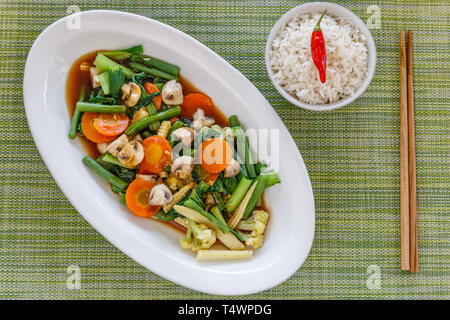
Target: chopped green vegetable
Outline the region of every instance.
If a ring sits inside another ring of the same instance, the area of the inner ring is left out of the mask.
[[[101,54],[115,60],[122,60],[130,58],[131,57],[133,53],[134,54],[138,55],[143,54],[143,49],[142,45],[138,45],[127,49],[117,50],[106,52],[101,52]]]
[[[241,125],[236,115],[233,115],[229,117],[229,121],[230,127],[236,127],[241,126]]]
[[[120,194],[119,192],[120,198],[120,203],[125,204],[126,204],[126,193],[122,192]]]
[[[265,188],[268,177],[264,175],[260,175],[257,179],[255,188],[246,207],[244,212],[243,219],[247,219],[251,214],[256,205],[256,204],[261,197]]]
[[[225,209],[225,201],[221,193],[217,192],[213,192],[211,193],[216,204],[216,205],[219,209],[221,211]]]
[[[126,112],[126,107],[121,105],[105,105],[93,103],[81,102],[77,102],[76,107],[76,109],[80,111],[81,112],[87,112],[108,113],[122,113],[122,114]]]
[[[211,191],[226,194],[224,195],[228,194],[228,191],[226,189],[222,179],[220,178],[220,174],[218,178],[211,187]]]
[[[109,94],[113,96],[118,96],[121,92],[121,86],[124,84],[125,80],[125,75],[122,69],[118,69],[120,70],[113,70],[115,71],[108,70],[109,78]]]
[[[129,168],[124,165],[115,157],[110,154],[111,153],[106,152],[97,158],[97,160],[101,165],[105,167],[105,165],[108,166],[108,164],[114,165],[122,167],[129,169]]]
[[[190,194],[188,199],[195,201],[202,209],[205,209],[205,205],[203,201],[203,196],[205,191],[203,191],[201,186],[198,185],[198,186],[193,189]]]
[[[267,176],[266,186],[265,187],[267,188],[279,183],[281,183],[281,181],[277,173],[273,170],[269,170],[262,173],[260,174]]]
[[[254,165],[254,166],[256,174],[259,175],[265,168],[266,170],[267,164],[263,162],[259,162]]]
[[[91,95],[88,102],[93,103],[107,105],[115,105],[120,103],[120,97],[110,97],[102,95],[104,94],[102,87],[96,94],[95,89],[91,94]]]
[[[240,240],[242,241],[242,237],[239,235],[232,229],[226,224],[225,224],[219,220],[212,214],[208,212],[207,212],[193,200],[192,199],[188,199],[182,203],[184,206],[196,211],[203,215],[205,217],[212,222],[217,225],[217,226],[223,233],[231,232]]]
[[[210,212],[220,221],[225,224],[226,224],[226,222],[219,207],[217,206],[215,206],[211,208]]]
[[[202,192],[206,192],[209,188],[209,185],[203,181],[200,181],[197,186],[196,188],[199,188]]]
[[[236,115],[234,115],[229,118],[230,125],[233,130],[234,137],[235,135],[237,152],[240,158],[244,160],[245,166],[247,170],[248,177],[253,178],[257,176],[254,165],[255,161],[254,162],[255,157],[249,145],[247,138],[241,125]]]
[[[151,130],[147,129],[145,130],[141,133],[143,138],[145,139],[146,138],[152,135],[152,134]]]
[[[124,190],[127,188],[128,184],[129,183],[123,180],[104,168],[95,160],[91,157],[89,156],[85,156],[82,160],[83,163],[104,179],[119,189]]]
[[[224,178],[222,173],[219,177],[222,181],[228,193],[233,193],[233,192],[236,188],[238,184],[240,179],[239,180],[236,176],[228,178]]]
[[[111,94],[110,93],[110,82],[109,71],[105,71],[98,76],[98,79],[99,81],[104,94],[107,95]]]
[[[181,110],[182,109],[178,106],[174,106],[167,110],[163,111],[151,116],[146,117],[138,121],[127,128],[125,132],[128,136],[133,136],[135,135],[146,128],[152,123],[156,121],[164,120],[169,119],[180,114]]]
[[[171,129],[169,130],[168,137],[170,137],[172,133],[176,130],[185,126],[185,123],[181,121],[177,120],[178,121],[175,121],[172,125]]]
[[[161,210],[154,216],[161,220],[166,221],[171,221],[178,217],[182,217],[176,210],[172,208],[172,209],[167,212],[167,213],[163,210]]]
[[[238,206],[244,197],[253,182],[254,181],[243,176],[236,188],[232,194],[228,199],[226,203],[226,209],[228,213],[230,213],[234,211]]]
[[[132,169],[127,168],[117,165],[112,166],[109,170],[123,180],[127,182],[132,182],[135,178],[136,172]]]
[[[126,77],[130,77],[136,73],[132,70],[110,59],[104,55],[100,53],[98,53],[95,60],[94,59],[94,64],[101,72],[108,71],[114,71],[120,69],[123,71]]]
[[[142,107],[135,105],[137,106],[129,107],[127,108],[126,115],[130,118],[128,119],[132,119],[135,112],[139,110]]]
[[[111,188],[113,192],[118,194],[122,192],[123,190],[113,185],[111,185]]]
[[[136,62],[131,62],[130,65],[131,68],[139,71],[144,72],[153,76],[168,80],[178,80],[178,76],[176,75],[169,74],[165,72],[158,69],[152,68],[150,68],[143,64]]]
[[[148,56],[143,55],[142,58],[142,62],[145,64],[156,68],[167,73],[178,76],[180,69],[179,67],[161,60]]]
[[[147,106],[147,110],[150,116],[154,115],[158,113],[158,111],[156,107],[153,102],[150,102]],[[148,126],[150,130],[155,131],[156,131],[159,126],[160,126],[160,122],[158,121],[152,123]]]

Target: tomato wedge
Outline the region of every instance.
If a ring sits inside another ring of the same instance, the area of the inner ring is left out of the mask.
[[[214,105],[210,97],[202,93],[191,93],[184,96],[183,101],[181,105],[181,118],[187,118],[192,119],[193,115],[197,110],[199,108],[203,109],[205,115],[209,115],[214,116]]]
[[[149,196],[152,189],[155,185],[154,182],[141,179],[134,179],[129,185],[126,192],[125,198],[127,206],[131,212],[137,216],[144,217],[150,217],[156,214],[161,208],[161,206],[151,206],[148,202]]]
[[[143,141],[144,153],[144,158],[139,167],[138,172],[144,174],[158,174],[168,165],[169,165],[172,159],[172,149],[169,142],[164,138],[158,135],[154,135],[147,138]]]
[[[107,136],[117,136],[121,134],[125,131],[129,124],[129,118],[125,114],[107,113],[102,113],[93,121],[93,125],[96,130],[101,134]]]
[[[143,84],[143,86],[145,90],[149,95],[156,92],[160,92],[159,88],[154,84],[150,82],[147,82]],[[160,110],[162,103],[162,98],[161,94],[152,99],[152,101],[154,104],[157,110]]]
[[[229,144],[225,140],[218,138],[212,138],[207,140],[203,141],[199,148],[199,158],[202,168],[206,171],[210,173],[218,173],[222,171],[231,163],[232,157],[232,150]]]
[[[87,139],[95,143],[102,143],[109,142],[115,139],[117,135],[113,136],[109,136],[102,134],[98,132],[94,125],[95,120],[102,114],[98,113],[85,112],[82,118],[81,125],[83,133]]]

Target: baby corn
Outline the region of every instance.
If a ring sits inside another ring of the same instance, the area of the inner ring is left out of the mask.
[[[173,198],[171,202],[163,206],[163,210],[166,212],[170,211],[173,207],[173,206],[184,198],[188,191],[194,188],[195,184],[196,183],[192,182],[189,184],[184,186],[178,191],[173,195]]]
[[[158,135],[164,138],[166,138],[171,127],[171,122],[167,120],[166,121],[162,121],[160,126],[158,130]]]
[[[187,218],[193,220],[198,223],[202,223],[215,230],[216,231],[217,239],[221,242],[227,247],[232,250],[244,250],[244,245],[237,237],[230,232],[224,233],[212,222],[198,212],[189,208],[177,205],[176,204],[175,210]]]
[[[242,250],[238,251],[224,250],[199,250],[197,254],[197,260],[200,261],[208,261],[227,260],[248,259],[252,257],[253,251],[251,250]]]
[[[233,229],[236,227],[243,217],[247,206],[250,199],[256,186],[256,181],[250,188],[247,192],[245,196],[231,217],[228,222],[228,225]]]
[[[184,227],[187,228],[188,223],[188,219],[180,217],[178,217],[174,219],[175,222]]]

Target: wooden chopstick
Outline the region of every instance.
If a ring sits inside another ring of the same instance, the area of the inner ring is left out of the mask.
[[[414,100],[413,77],[413,56],[412,49],[413,45],[412,36],[412,32],[408,29],[408,41],[407,50],[408,54],[407,65],[407,89],[408,95],[407,99],[408,109],[408,151],[409,159],[408,163],[409,173],[408,180],[409,178],[409,238],[410,248],[409,252],[410,256],[410,272],[418,272],[418,249],[417,226],[417,205],[416,182],[416,171],[415,148],[415,130],[414,124],[415,120],[414,113]]]
[[[400,36],[400,221],[401,243],[401,270],[410,270],[410,246],[409,242],[410,238],[409,233],[409,201],[408,156],[408,123],[407,100],[407,77],[406,54],[405,32],[401,29]]]

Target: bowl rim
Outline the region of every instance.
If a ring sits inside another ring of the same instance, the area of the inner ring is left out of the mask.
[[[288,101],[297,106],[308,110],[317,111],[328,111],[337,109],[346,106],[361,96],[368,87],[372,80],[376,69],[377,54],[376,47],[372,34],[363,21],[354,13],[350,10],[340,5],[327,2],[310,2],[294,7],[281,16],[272,28],[267,39],[265,49],[265,58],[266,70],[269,77],[276,90]],[[347,18],[367,37],[368,57],[368,68],[366,77],[361,85],[357,89],[353,95],[349,96],[330,104],[315,105],[304,103],[287,92],[275,81],[274,74],[269,61],[269,53],[272,48],[273,40],[283,26],[297,14],[303,11],[308,11],[312,13],[319,10],[321,7],[326,8],[332,8],[347,14]]]

